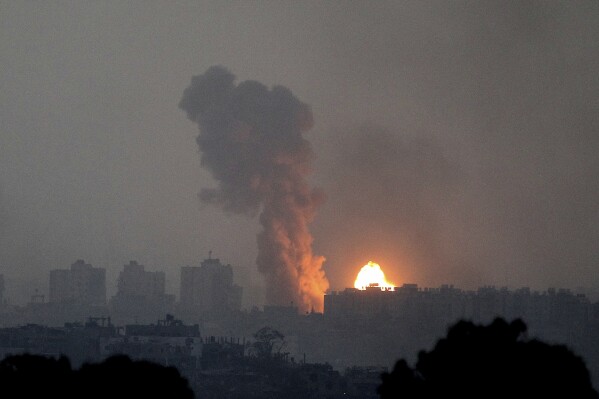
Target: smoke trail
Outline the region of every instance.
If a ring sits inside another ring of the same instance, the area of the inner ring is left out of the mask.
[[[201,151],[201,164],[210,171],[219,184],[216,189],[203,189],[199,195],[203,201],[215,204],[230,212],[254,215],[261,211],[259,219],[263,229],[258,236],[257,269],[266,276],[267,284],[267,301],[272,304],[287,305],[292,302],[305,311],[311,309],[322,310],[324,293],[329,284],[322,269],[323,257],[313,255],[311,246],[313,239],[307,228],[324,196],[318,191],[310,188],[305,179],[309,173],[312,154],[309,142],[302,137],[302,133],[312,127],[313,122],[310,107],[298,100],[286,87],[276,86],[271,89],[256,81],[246,81],[235,85],[235,76],[223,67],[210,67],[203,75],[193,77],[190,86],[185,90],[179,107],[187,113],[188,118],[198,124],[200,131],[197,141]]]

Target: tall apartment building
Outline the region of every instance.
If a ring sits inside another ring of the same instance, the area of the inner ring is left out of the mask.
[[[49,294],[49,301],[55,303],[73,303],[83,305],[105,305],[106,301],[106,270],[102,268],[95,268],[90,264],[85,263],[84,260],[78,260],[68,269],[58,269],[50,271],[50,276],[49,283],[50,287]]]
[[[233,283],[233,271],[231,265],[223,265],[218,258],[212,258],[210,257],[202,261],[200,267],[194,267],[186,266],[181,268],[180,305],[185,312],[191,312],[197,314],[217,315],[241,309],[242,289],[241,287]]]
[[[125,323],[142,322],[150,322],[155,320],[162,315],[173,311],[175,299],[173,295],[167,295],[165,292],[165,272],[161,271],[152,272],[145,270],[144,266],[133,259],[129,264],[125,264],[118,278],[116,295],[112,297],[110,303],[111,313],[116,321]]]
[[[120,272],[117,285],[117,295],[132,297],[155,298],[165,296],[165,273],[161,271],[151,272],[145,270],[144,265],[138,264],[138,261],[133,260],[124,265],[123,271]]]

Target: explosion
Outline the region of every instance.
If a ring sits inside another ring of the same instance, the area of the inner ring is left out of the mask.
[[[193,76],[190,86],[185,90],[179,106],[200,129],[197,142],[201,152],[201,166],[210,171],[217,183],[216,188],[205,188],[199,193],[202,201],[216,205],[228,212],[253,216],[258,214],[262,230],[257,236],[258,252],[256,261],[259,271],[266,277],[267,303],[278,305],[297,305],[302,311],[323,310],[323,296],[329,285],[322,266],[325,258],[312,253],[313,238],[308,228],[325,196],[321,192],[311,187],[307,181],[313,155],[310,143],[302,136],[313,124],[310,107],[295,97],[289,89],[281,86],[270,88],[256,81],[235,82],[235,76],[223,67],[211,67],[203,75]]]
[[[379,287],[383,290],[394,290],[395,284],[386,280],[384,273],[381,268],[379,264],[370,261],[365,265],[363,266],[358,274],[354,284],[354,287],[361,290],[364,290],[368,287]]]

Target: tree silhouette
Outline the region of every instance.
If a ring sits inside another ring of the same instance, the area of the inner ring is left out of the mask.
[[[145,361],[134,361],[123,355],[110,357],[101,363],[84,365],[78,370],[72,370],[67,357],[55,358],[25,354],[6,357],[0,364],[0,397],[19,398],[93,398],[104,399],[109,398],[128,399],[140,397],[147,398],[170,398],[193,399],[194,392],[189,388],[187,380],[181,377],[177,369]]]
[[[9,356],[0,362],[0,397],[43,398],[56,392],[56,397],[63,397],[68,398],[75,397],[74,392],[74,384],[75,378],[69,361],[65,356],[58,359],[38,355],[24,354]]]
[[[285,345],[285,338],[282,333],[272,327],[266,326],[257,331],[254,335],[255,340],[252,344],[251,349],[255,356],[261,358],[269,358],[279,354],[282,349]]]
[[[188,384],[187,380],[180,376],[179,371],[174,367],[167,367],[148,361],[134,361],[124,355],[115,355],[101,363],[91,364],[84,364],[79,371],[77,381],[81,389],[80,392],[86,392],[82,397],[103,399],[110,398],[170,398],[191,399],[195,396]]]
[[[510,323],[498,318],[488,326],[476,325],[470,322],[460,321],[450,328],[446,337],[439,340],[431,352],[420,351],[415,368],[410,368],[405,360],[399,360],[391,373],[384,373],[378,391],[381,399],[400,398],[438,398],[442,397],[461,398],[533,398],[550,397],[573,398],[599,398],[597,392],[593,389],[588,371],[582,359],[562,345],[552,345],[536,340],[528,340],[526,336],[526,326],[522,320],[516,320]]]

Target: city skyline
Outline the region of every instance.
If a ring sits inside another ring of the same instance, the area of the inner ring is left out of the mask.
[[[195,270],[200,271],[203,265],[213,263],[229,269],[226,273],[231,273],[230,283],[243,289],[242,299],[243,309],[250,310],[255,306],[261,308],[269,305],[262,296],[262,302],[248,302],[246,296],[246,289],[252,287],[251,282],[244,284],[243,277],[236,276],[235,265],[222,264],[219,258],[212,258],[211,251],[209,257],[199,261],[193,266],[188,265],[180,266],[178,275],[174,281],[168,281],[165,277],[165,271],[160,269],[146,270],[145,265],[140,263],[136,260],[131,260],[121,265],[117,276],[111,280],[105,277],[105,290],[106,294],[104,303],[108,303],[118,297],[119,293],[152,291],[159,295],[170,295],[180,302],[182,284],[205,284],[207,275],[191,274]],[[540,287],[533,287],[522,285],[514,286],[487,284],[472,288],[461,287],[449,282],[445,282],[436,286],[427,286],[414,282],[403,281],[386,288],[379,288],[378,283],[374,280],[368,290],[375,288],[383,291],[394,290],[404,287],[413,287],[419,291],[424,291],[450,288],[465,293],[474,293],[486,289],[513,292],[525,290],[530,293],[543,294],[554,292],[565,292],[584,296],[593,302],[599,301],[599,292],[578,287],[556,286]],[[11,281],[6,279],[0,272],[0,297],[11,305],[22,306],[30,302],[40,301],[45,302],[52,302],[51,297],[52,274],[58,272],[67,272],[68,268],[50,269],[47,276],[45,286],[30,285],[26,291],[32,293],[22,302],[15,301],[5,293],[11,291]],[[339,294],[345,292],[362,291],[366,288],[357,288],[352,285],[347,287],[331,288],[324,292],[322,297]],[[129,273],[129,281],[137,288],[129,289],[123,289],[123,274],[127,275],[127,268],[137,270],[134,274]],[[88,264],[82,259],[78,259],[69,267],[71,268],[83,265],[105,272],[104,268]],[[149,283],[144,283],[144,278],[138,277],[138,272],[152,277],[152,281],[158,278],[159,282]],[[255,292],[249,294],[256,296]],[[191,298],[190,294],[185,295]],[[184,273],[188,277],[183,277]],[[159,288],[155,288],[157,283]],[[38,299],[33,299],[34,295]]]
[[[174,281],[180,266],[193,263],[212,250],[246,272],[247,279],[262,284],[257,268],[259,221],[251,217],[231,215],[200,202],[198,194],[219,184],[203,166],[195,141],[199,129],[178,106],[191,78],[219,65],[237,77],[235,84],[254,81],[269,89],[283,86],[311,110],[314,126],[303,134],[314,154],[308,183],[326,196],[310,223],[314,254],[324,256],[322,267],[333,289],[350,286],[357,269],[371,259],[381,264],[392,281],[413,282],[432,287],[448,282],[471,289],[481,285],[599,287],[599,248],[597,136],[599,7],[596,2],[523,4],[420,2],[335,3],[205,2],[171,5],[161,2],[110,2],[82,4],[2,2],[0,17],[0,272],[20,286],[80,257],[106,269],[110,281],[123,263],[136,258],[151,270],[164,268],[168,281]]]
[[[599,1],[401,0],[355,1],[333,0],[182,0],[22,1],[0,0],[0,384],[27,396],[62,392],[64,397],[159,396],[168,391],[173,397],[322,399],[448,396],[476,397],[548,395],[599,397],[599,332]]]

